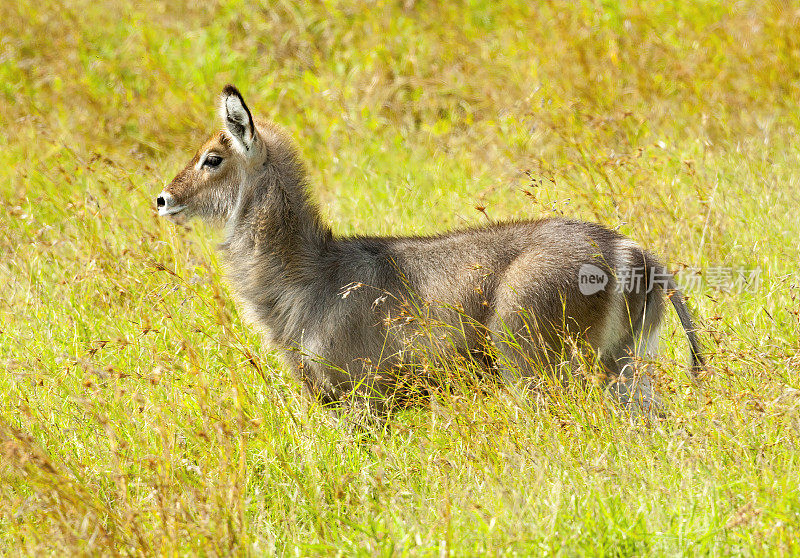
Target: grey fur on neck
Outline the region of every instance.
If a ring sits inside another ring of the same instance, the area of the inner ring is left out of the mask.
[[[236,205],[226,226],[227,235],[220,247],[224,252],[229,269],[229,276],[236,292],[255,319],[267,326],[276,341],[287,344],[297,332],[291,316],[302,309],[295,308],[298,298],[285,296],[290,292],[313,289],[319,280],[317,266],[332,240],[332,231],[322,220],[317,206],[310,199],[307,187],[305,168],[291,147],[282,142],[277,146],[272,146],[259,177],[248,187],[243,187]]]

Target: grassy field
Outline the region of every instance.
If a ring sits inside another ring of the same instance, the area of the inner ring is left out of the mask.
[[[357,555],[370,556],[561,555],[565,556],[790,555],[800,553],[800,303],[800,146],[800,7],[794,2],[588,2],[403,1],[391,2],[164,2],[12,0],[0,4],[0,553],[11,555]],[[543,401],[517,401],[501,390],[455,391],[427,409],[400,413],[387,431],[355,437],[301,398],[298,386],[255,330],[241,321],[214,250],[221,234],[198,223],[182,229],[156,217],[153,198],[218,125],[215,99],[228,81],[240,87],[254,113],[276,120],[292,133],[309,165],[314,192],[337,233],[424,233],[502,219],[564,214],[616,226],[666,259],[686,280],[691,305],[701,319],[711,372],[700,387],[686,381],[687,345],[672,315],[664,332],[657,376],[666,418],[651,425],[608,412],[598,389],[571,389]]]

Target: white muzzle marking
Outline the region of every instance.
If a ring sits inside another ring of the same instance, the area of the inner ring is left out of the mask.
[[[174,215],[184,210],[187,206],[183,205],[177,205],[172,195],[168,192],[162,191],[157,198],[157,207],[159,215],[162,216]]]

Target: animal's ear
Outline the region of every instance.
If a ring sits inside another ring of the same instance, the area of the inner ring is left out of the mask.
[[[231,85],[226,85],[222,92],[221,105],[221,116],[226,129],[235,141],[241,146],[243,151],[248,152],[252,146],[255,135],[255,128],[252,116],[241,95],[237,88]]]

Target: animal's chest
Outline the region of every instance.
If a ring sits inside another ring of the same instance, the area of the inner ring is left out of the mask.
[[[382,351],[392,344],[387,329],[386,313],[377,308],[360,306],[351,309],[345,304],[341,304],[337,311],[307,322],[305,328],[299,334],[298,345],[305,359],[316,360],[337,368],[356,374],[368,368],[370,364],[377,365],[382,361]]]

